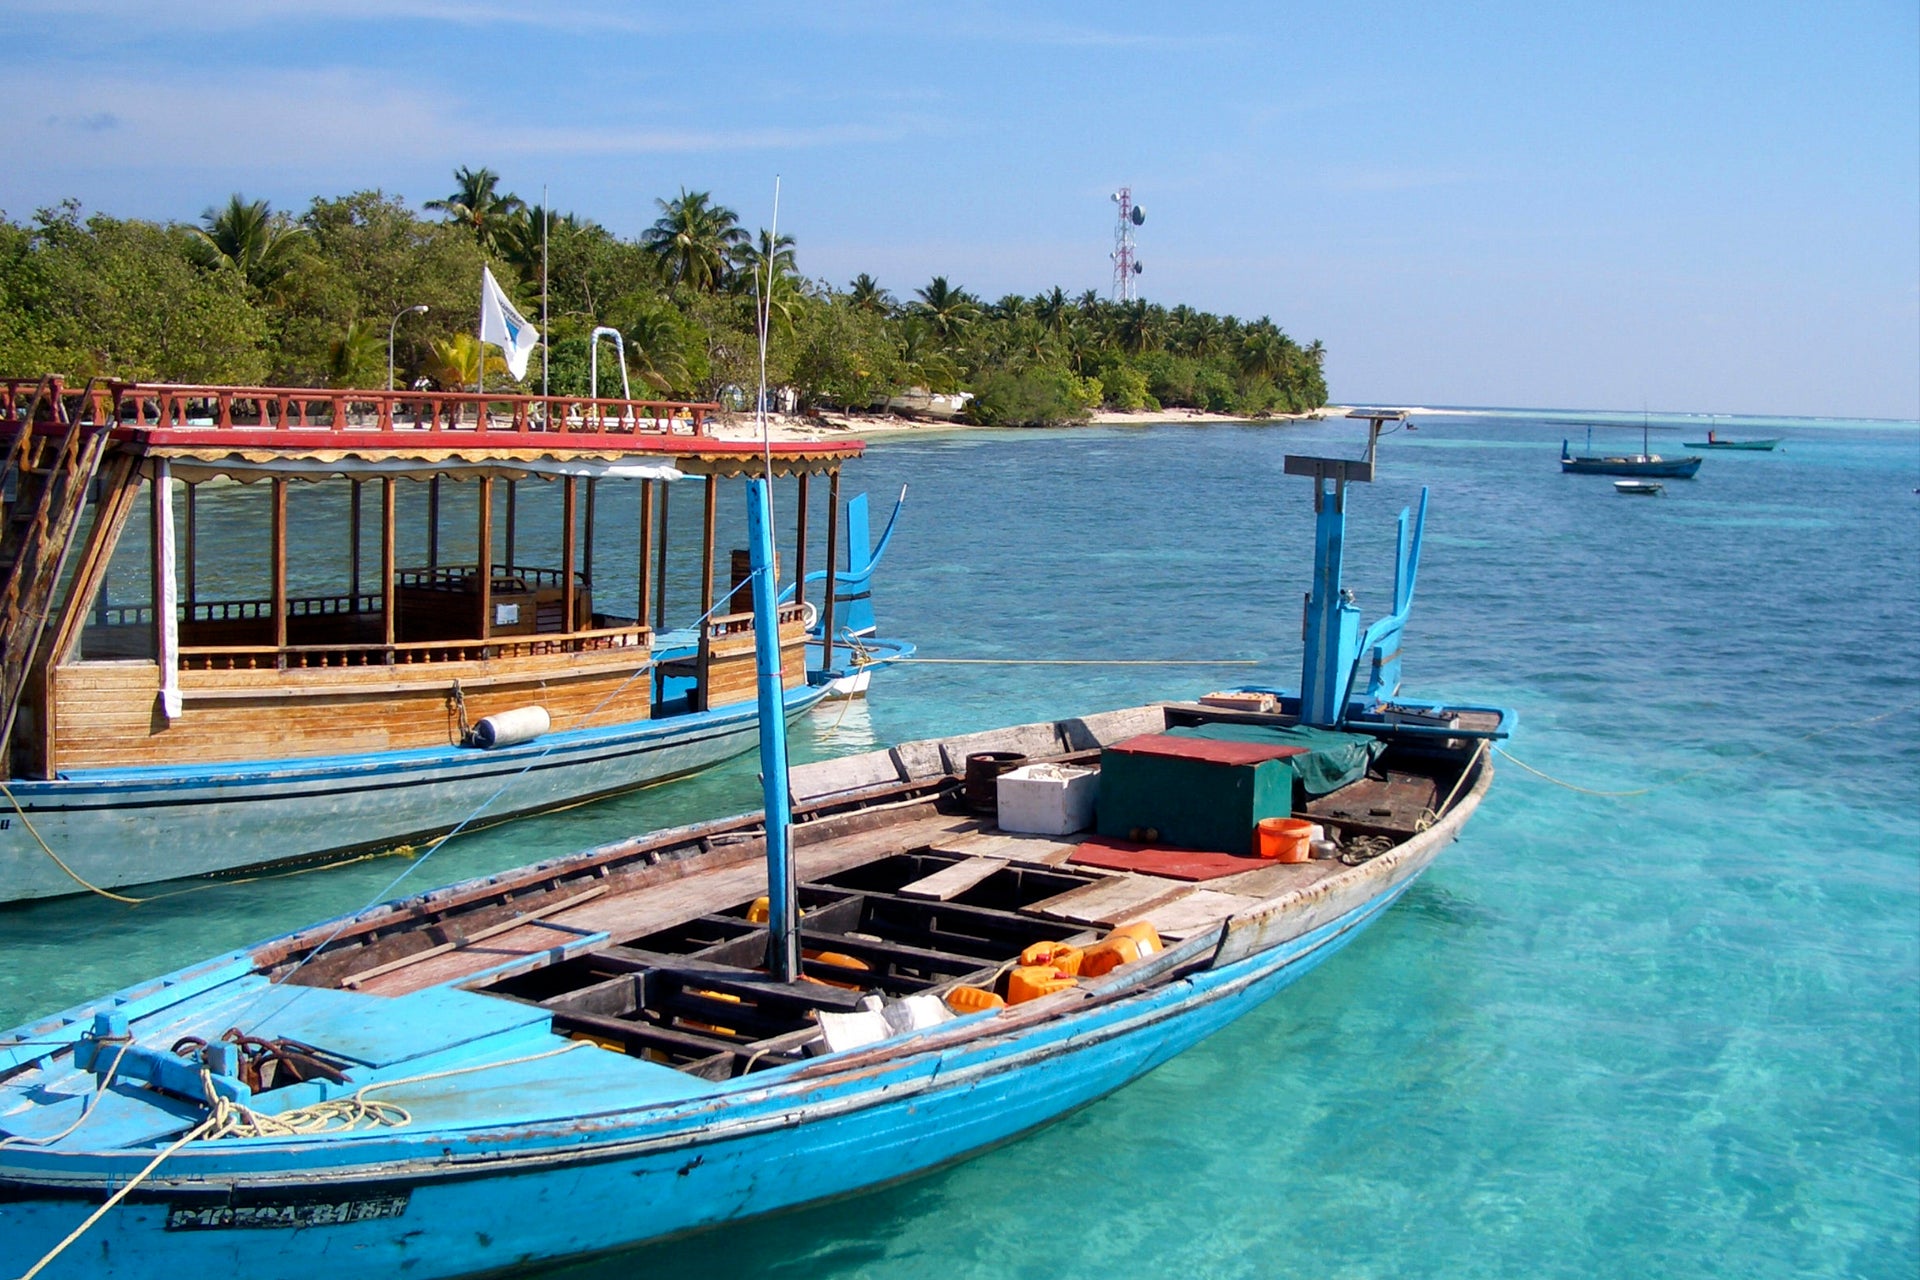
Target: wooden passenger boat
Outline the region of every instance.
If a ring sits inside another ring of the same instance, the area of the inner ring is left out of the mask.
[[[0,540],[0,738],[9,756],[0,814],[0,902],[233,870],[433,837],[467,818],[489,821],[577,802],[697,770],[754,746],[753,614],[715,578],[718,486],[739,476],[789,477],[797,499],[789,587],[776,626],[790,655],[783,714],[793,715],[911,647],[874,639],[865,497],[824,531],[832,590],[805,525],[809,482],[824,478],[837,513],[841,465],[863,451],[859,441],[762,445],[718,439],[707,428],[714,405],[557,397],[98,383],[76,392],[50,380],[0,383],[0,485],[9,501]],[[686,556],[667,547],[671,488],[704,489],[697,595]]]
[[[1421,529],[1403,513],[1393,612],[1362,632],[1339,573],[1347,482],[1372,478],[1367,461],[1288,458],[1288,471],[1315,476],[1319,549],[1300,690],[1248,690],[1207,703],[1164,703],[926,742],[791,770],[790,793],[774,717],[764,717],[765,812],[666,831],[386,904],[188,968],[0,1037],[0,1261],[52,1277],[353,1266],[357,1274],[443,1277],[503,1269],[613,1248],[858,1190],[918,1173],[1027,1131],[1122,1086],[1228,1023],[1336,952],[1394,902],[1459,832],[1492,782],[1487,746],[1511,726],[1502,710],[1399,698],[1400,633],[1411,604]],[[1295,862],[1249,857],[1253,822],[1318,822],[1337,856]],[[1064,803],[1054,824],[1012,804],[1024,786],[1093,778],[1099,790],[1095,831]],[[1008,773],[981,805],[981,778],[1013,755],[1052,766]],[[766,637],[756,675],[764,701],[780,669]],[[762,549],[753,562],[761,608],[773,602]]]

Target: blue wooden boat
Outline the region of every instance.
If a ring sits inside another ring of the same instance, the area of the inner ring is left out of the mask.
[[[712,405],[562,397],[106,384],[75,391],[46,380],[0,384],[0,738],[8,762],[0,795],[0,902],[117,887],[427,841],[466,819],[485,823],[577,803],[696,771],[754,746],[753,615],[714,573],[720,485],[770,471],[795,493],[790,584],[776,624],[790,660],[778,715],[797,717],[826,697],[862,693],[872,672],[913,647],[875,636],[870,580],[895,526],[872,548],[863,494],[808,547],[808,484],[823,479],[837,514],[842,464],[863,452],[859,441],[772,444],[722,439],[707,427]],[[668,547],[670,492],[694,487],[704,518],[697,561]]]
[[[1695,448],[1745,451],[1772,451],[1780,445],[1784,438],[1758,438],[1743,440],[1725,440],[1717,438],[1717,433],[1710,431],[1707,440],[1684,442],[1686,448]]]
[[[1643,448],[1639,454],[1606,455],[1593,453],[1591,427],[1588,432],[1587,452],[1581,455],[1572,455],[1568,441],[1563,440],[1560,464],[1564,474],[1593,474],[1648,478],[1693,478],[1704,460],[1698,456],[1665,457],[1651,453],[1647,437],[1647,427],[1643,423]]]
[[[1315,480],[1316,568],[1299,689],[1251,690],[1250,709],[1166,702],[932,741],[788,770],[782,733],[761,733],[765,812],[664,831],[388,903],[181,970],[0,1036],[0,1259],[15,1273],[97,1277],[350,1267],[357,1276],[459,1277],[603,1251],[861,1190],[928,1170],[1029,1131],[1135,1080],[1324,962],[1390,907],[1459,832],[1493,780],[1487,746],[1512,726],[1503,709],[1402,698],[1398,668],[1426,512],[1402,513],[1392,612],[1364,629],[1341,579],[1346,487],[1373,475],[1372,435],[1365,460],[1288,457],[1285,470]],[[1078,786],[1100,789],[1095,830],[1063,803],[1056,824],[1015,816],[1023,787]],[[1265,823],[1320,823],[1325,857],[1298,862],[1248,856]],[[756,610],[775,608],[762,480],[749,486]],[[756,679],[763,708],[779,695],[778,648],[763,630]],[[1251,795],[1223,840],[1194,834]],[[980,792],[1011,755],[1050,766],[1010,772]]]

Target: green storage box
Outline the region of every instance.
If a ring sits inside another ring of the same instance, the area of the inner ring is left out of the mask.
[[[1145,840],[1175,848],[1248,855],[1256,853],[1255,826],[1263,818],[1288,816],[1297,809],[1296,786],[1306,796],[1319,796],[1363,774],[1380,745],[1368,736],[1313,729],[1217,724],[1172,729],[1168,733],[1143,735],[1102,751],[1096,830],[1102,837],[1123,840]]]

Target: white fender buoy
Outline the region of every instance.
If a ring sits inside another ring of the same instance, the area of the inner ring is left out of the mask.
[[[551,726],[550,716],[545,708],[536,705],[514,709],[483,718],[472,726],[469,737],[472,745],[482,748],[493,748],[514,745],[532,740],[547,732]]]

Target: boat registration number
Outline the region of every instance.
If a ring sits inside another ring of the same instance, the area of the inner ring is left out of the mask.
[[[346,1200],[307,1200],[296,1202],[249,1204],[174,1205],[168,1211],[166,1230],[184,1230],[251,1228],[297,1228],[336,1225],[402,1217],[407,1209],[409,1196],[401,1194]]]

